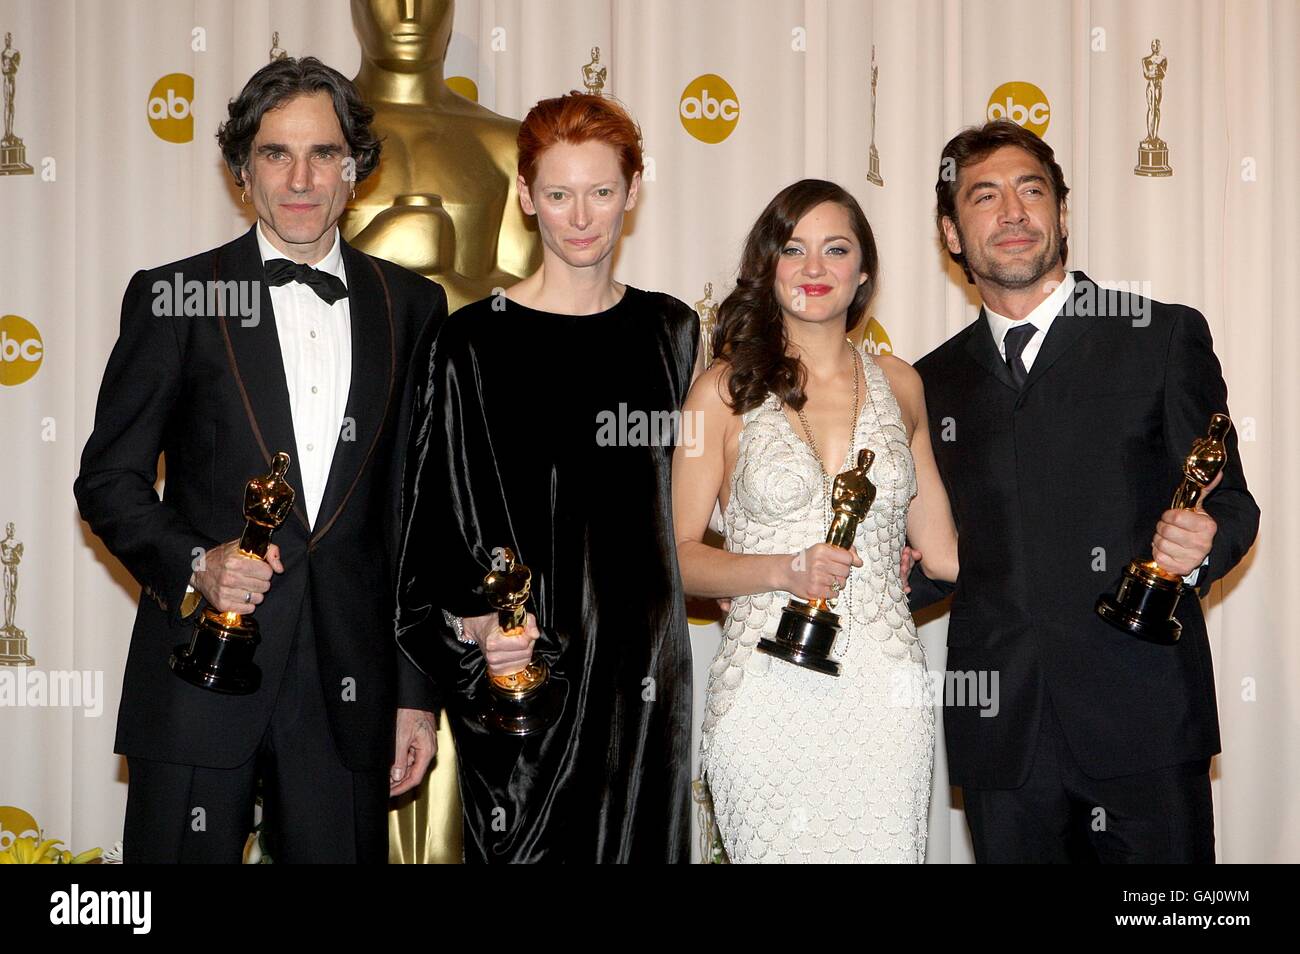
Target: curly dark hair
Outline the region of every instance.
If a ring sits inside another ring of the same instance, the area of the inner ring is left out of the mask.
[[[722,303],[713,339],[713,353],[729,364],[728,404],[737,415],[760,405],[770,392],[792,407],[800,410],[806,401],[806,370],[799,359],[787,353],[788,337],[782,310],[775,293],[775,278],[778,258],[801,218],[823,202],[833,202],[845,208],[862,254],[861,269],[868,279],[858,286],[847,313],[847,331],[854,330],[862,320],[876,287],[879,263],[873,232],[856,199],[838,184],[818,179],[804,179],[783,189],[768,204],[751,229],[746,241],[735,287]]]
[[[1060,165],[1055,161],[1053,149],[1036,134],[1009,120],[1000,119],[987,122],[982,126],[966,128],[949,140],[942,152],[938,176],[935,187],[937,200],[936,223],[946,250],[942,223],[946,217],[959,226],[957,210],[957,182],[961,170],[984,159],[1003,146],[1016,146],[1031,154],[1044,166],[1058,206],[1064,203],[1069,192]],[[954,253],[948,248],[948,255],[962,267],[968,282],[974,284],[974,279],[963,253]],[[1066,262],[1068,246],[1066,237],[1062,235],[1060,246],[1061,264]]]
[[[355,182],[362,182],[377,167],[382,145],[369,129],[375,112],[364,100],[352,81],[314,57],[293,58],[286,57],[267,64],[251,77],[239,95],[228,104],[229,119],[218,127],[217,138],[225,161],[238,185],[243,186],[243,172],[248,163],[253,140],[265,113],[300,95],[323,91],[330,94],[340,125],[355,164]]]

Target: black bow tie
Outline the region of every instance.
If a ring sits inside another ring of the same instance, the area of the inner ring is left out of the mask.
[[[279,286],[295,281],[307,285],[327,304],[331,305],[341,299],[348,297],[348,290],[341,278],[304,264],[296,263],[281,258],[269,259],[264,263],[266,275],[270,286]]]

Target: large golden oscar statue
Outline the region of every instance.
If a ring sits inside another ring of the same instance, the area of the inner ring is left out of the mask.
[[[516,188],[518,123],[454,94],[444,83],[444,60],[453,27],[453,0],[351,0],[353,24],[362,49],[362,63],[355,83],[376,112],[373,128],[384,141],[378,170],[361,184],[340,225],[346,239],[365,252],[393,261],[439,282],[448,294],[450,311],[518,281],[540,265],[540,244],[519,206]],[[459,863],[462,857],[462,820],[453,740],[444,714],[438,728],[438,757],[425,782],[389,813],[391,863]]]
[[[444,57],[452,33],[453,0],[351,0],[353,23],[362,48],[362,63],[355,83],[376,113],[373,127],[384,142],[378,170],[360,185],[340,225],[346,239],[365,252],[398,263],[440,283],[447,291],[451,311],[519,281],[540,266],[540,247],[535,230],[520,209],[516,189],[518,124],[452,92],[444,82]]]

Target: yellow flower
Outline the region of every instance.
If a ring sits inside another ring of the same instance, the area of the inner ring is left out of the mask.
[[[96,847],[75,856],[72,856],[71,852],[66,850],[62,852],[61,864],[84,864],[99,858],[102,854],[102,848]]]
[[[15,840],[8,850],[0,853],[0,864],[56,864],[60,861],[59,842],[53,839],[38,843],[36,839],[31,837],[15,838]]]
[[[102,848],[94,848],[75,856],[68,850],[60,847],[62,843],[53,838],[39,843],[36,838],[24,837],[15,840],[8,850],[0,853],[0,864],[85,864],[102,856]]]

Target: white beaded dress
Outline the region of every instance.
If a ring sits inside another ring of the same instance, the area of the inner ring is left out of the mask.
[[[867,476],[877,488],[874,504],[856,531],[855,546],[865,565],[854,568],[834,608],[843,623],[832,654],[842,664],[839,678],[812,671],[756,651],[758,639],[774,635],[790,593],[772,592],[734,598],[708,678],[700,760],[726,854],[731,862],[924,862],[934,739],[934,714],[924,658],[898,574],[908,506],[916,491],[914,466],[901,415],[885,375],[870,355],[860,349],[867,387],[849,454],[831,476],[851,467],[859,448],[870,448],[877,456]],[[727,507],[723,514],[726,548],[735,553],[793,554],[824,540],[830,515],[822,468],[811,447],[796,434],[777,397],[770,394],[762,405],[745,413]]]

